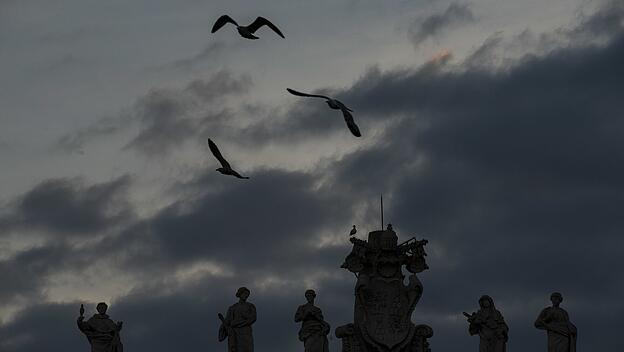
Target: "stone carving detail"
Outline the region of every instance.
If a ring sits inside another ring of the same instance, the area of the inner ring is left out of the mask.
[[[336,336],[342,339],[343,352],[426,352],[430,351],[427,339],[433,335],[433,330],[425,325],[414,325],[410,319],[411,315],[423,292],[423,287],[416,274],[428,268],[425,259],[426,254],[424,250],[427,241],[413,238],[398,245],[398,237],[389,224],[388,229],[369,233],[368,241],[352,238],[353,248],[341,267],[354,273],[357,279],[355,289],[354,323],[341,326],[336,329]],[[403,265],[409,273],[408,284],[404,284]]]

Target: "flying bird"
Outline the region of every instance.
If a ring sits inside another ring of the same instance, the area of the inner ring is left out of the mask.
[[[229,175],[234,176],[241,179],[249,179],[249,177],[241,176],[237,171],[233,170],[228,162],[222,155],[215,143],[210,139],[208,141],[209,147],[212,153],[222,166],[221,168],[218,168],[215,170],[225,175]]]
[[[237,28],[238,33],[243,37],[249,39],[260,39],[256,36],[253,34],[261,27],[266,25],[283,38],[285,38],[284,36],[277,26],[276,26],[264,17],[257,17],[255,21],[247,26],[240,26],[237,22],[227,15],[223,15],[216,20],[210,33],[214,33],[226,24],[230,23],[234,24]]]
[[[353,135],[357,137],[362,137],[359,129],[355,122],[351,113],[353,111],[341,102],[335,99],[323,95],[303,93],[289,88],[286,88],[288,92],[294,95],[304,97],[314,97],[326,99],[327,105],[332,109],[337,110],[341,110],[345,121],[349,129]]]
[[[354,224],[350,232],[349,236],[352,236],[356,234],[357,232],[356,227]]]

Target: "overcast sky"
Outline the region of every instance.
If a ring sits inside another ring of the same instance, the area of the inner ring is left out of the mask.
[[[0,0],[0,351],[87,351],[89,345],[74,323],[82,302],[91,316],[98,301],[109,302],[112,319],[125,321],[122,338],[127,351],[226,351],[226,344],[217,342],[218,312],[225,312],[239,286],[248,286],[259,315],[253,332],[258,352],[303,350],[293,318],[307,288],[316,289],[318,305],[333,328],[352,321],[354,276],[339,266],[350,250],[348,231],[356,223],[360,239],[379,227],[378,196],[384,194],[385,216],[403,240],[413,236],[428,239],[428,270],[419,275],[425,290],[411,320],[433,327],[432,351],[477,350],[478,338],[469,336],[462,311],[476,311],[480,295],[490,294],[510,327],[509,351],[546,351],[546,335],[532,324],[554,290],[564,293],[563,306],[579,329],[578,348],[585,351],[616,351],[624,349],[619,333],[624,323],[624,275],[621,269],[624,252],[624,64],[624,2],[617,0],[496,0],[450,1],[426,0],[375,1],[371,0],[179,1]],[[242,39],[231,26],[210,35],[213,22],[224,13],[245,25],[261,14],[283,29],[285,40],[264,27],[256,41]],[[353,138],[338,111],[329,110],[323,101],[289,96],[285,88],[333,94],[351,108],[364,137]],[[206,138],[213,139],[235,168],[252,179],[240,180],[215,173],[217,162],[208,151]],[[330,350],[340,351],[339,339],[332,337]]]

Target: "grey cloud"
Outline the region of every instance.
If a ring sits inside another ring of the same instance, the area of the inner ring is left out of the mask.
[[[229,95],[235,95],[244,93],[251,87],[251,77],[244,75],[235,78],[229,71],[220,71],[212,76],[207,80],[193,80],[184,88],[180,90],[153,90],[138,101],[134,108],[135,117],[140,122],[140,132],[124,148],[133,149],[147,156],[153,156],[165,154],[173,148],[182,144],[192,137],[203,135],[207,131],[214,132],[225,125],[226,121],[231,117],[222,104],[217,104],[217,110],[211,105]]]
[[[46,278],[50,272],[57,270],[65,265],[65,258],[68,248],[63,245],[54,245],[38,247],[23,251],[7,260],[0,261],[0,276],[3,280],[3,284],[0,288],[0,299],[7,305],[17,299],[26,299],[31,300],[42,299],[44,295],[42,291],[46,283]]]
[[[429,38],[434,38],[449,29],[470,23],[475,22],[475,17],[470,4],[451,3],[447,9],[442,13],[438,13],[431,15],[423,20],[418,19],[413,22],[408,31],[408,35],[414,46],[418,46],[424,41]]]
[[[11,150],[12,150],[12,148],[10,144],[1,139],[0,140],[0,151]]]
[[[129,236],[119,236],[119,242],[113,244],[111,250],[122,245],[129,251],[128,259],[135,265],[147,266],[146,261],[158,268],[171,262],[184,263],[202,258],[210,258],[243,270],[259,270],[266,269],[272,272],[291,269],[282,264],[289,262],[296,263],[303,258],[323,265],[322,259],[336,253],[314,250],[311,246],[315,235],[349,218],[352,211],[350,200],[343,194],[317,187],[314,175],[297,172],[289,172],[277,170],[258,170],[251,174],[253,182],[230,184],[221,189],[208,192],[203,191],[223,177],[211,170],[207,176],[202,176],[193,186],[195,195],[168,206],[148,221],[128,231]],[[273,261],[278,256],[281,262]],[[295,271],[301,269],[294,264]]]
[[[76,309],[75,305],[64,303],[46,303],[42,304],[34,304],[21,313],[18,319],[6,325],[0,326],[0,347],[4,351],[32,351],[36,350],[61,348],[67,351],[77,351],[84,350],[84,345],[88,341],[84,338],[70,329],[74,327],[76,317],[74,313]],[[77,348],[79,345],[83,348]]]
[[[217,105],[216,110],[212,105],[227,96],[245,93],[252,86],[251,77],[244,75],[235,78],[229,71],[220,71],[212,76],[207,80],[193,80],[184,88],[180,90],[153,90],[136,103],[134,109],[135,116],[140,125],[140,132],[124,148],[133,149],[147,156],[155,156],[165,154],[173,148],[182,144],[192,137],[201,136],[207,131],[214,131],[219,129],[230,116],[222,103]]]
[[[82,152],[85,145],[100,137],[114,134],[122,130],[126,117],[107,117],[99,120],[94,124],[88,127],[63,136],[56,142],[55,147],[65,152]]]
[[[122,177],[112,181],[93,185],[85,186],[83,181],[79,179],[53,179],[44,181],[26,193],[14,202],[7,215],[0,219],[0,228],[4,231],[18,231],[41,230],[60,236],[90,236],[133,219],[133,212],[127,201],[125,193],[131,183],[129,177]]]
[[[569,35],[573,38],[577,36],[586,37],[588,36],[593,37],[599,36],[609,38],[615,33],[622,31],[624,27],[623,19],[624,15],[624,3],[616,0],[607,0],[604,5],[592,14],[581,17],[581,24],[576,28],[570,31]]]
[[[194,68],[215,58],[222,52],[225,47],[225,42],[218,41],[208,45],[202,50],[198,53],[190,57],[176,60],[167,65],[169,67],[185,70],[189,70]]]
[[[230,71],[222,70],[205,79],[195,79],[182,88],[161,88],[152,90],[142,97],[129,109],[120,113],[119,116],[102,118],[91,126],[63,136],[57,143],[57,147],[66,151],[80,151],[88,143],[95,139],[129,131],[130,127],[138,126],[138,132],[123,148],[127,150],[133,150],[150,157],[165,155],[175,148],[184,144],[191,138],[204,135],[206,131],[216,131],[227,127],[231,115],[222,99],[246,93],[252,85],[251,77],[247,75],[234,76]]]

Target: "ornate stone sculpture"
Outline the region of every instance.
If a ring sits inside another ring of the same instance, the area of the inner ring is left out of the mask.
[[[424,250],[427,241],[413,238],[399,245],[397,235],[388,224],[388,230],[370,232],[366,241],[355,238],[349,239],[353,244],[352,252],[347,256],[342,267],[356,274],[354,317],[354,323],[341,326],[336,329],[336,336],[342,339],[344,352],[426,352],[430,351],[427,339],[433,335],[433,331],[428,325],[414,325],[410,319],[412,313],[422,294],[423,287],[416,274],[428,268],[424,258],[426,254]],[[404,285],[404,276],[401,269],[404,264],[410,274],[408,284]]]
[[[225,318],[221,313],[217,314],[222,323],[219,329],[219,342],[228,339],[228,352],[254,352],[252,325],[256,320],[256,309],[254,305],[246,301],[250,294],[250,290],[245,287],[242,287],[237,290],[236,297],[239,297],[239,302],[229,307]]]
[[[122,328],[122,321],[115,323],[106,313],[108,307],[106,303],[101,302],[97,304],[96,309],[98,313],[94,315],[85,322],[84,319],[84,305],[80,306],[80,315],[77,320],[77,325],[81,332],[85,334],[91,346],[91,352],[123,352],[123,346],[120,339],[120,331]]]
[[[314,300],[317,294],[312,290],[306,290],[305,295],[308,302],[306,304],[299,306],[295,314],[294,322],[303,322],[299,334],[299,340],[304,343],[305,352],[328,352],[328,342],[327,335],[330,330],[330,325],[324,320],[321,309],[314,305]]]
[[[479,300],[480,309],[475,313],[470,314],[463,312],[468,319],[469,324],[469,332],[472,336],[478,334],[480,337],[479,352],[505,352],[509,329],[502,315],[495,307],[493,299],[490,296],[484,295]]]
[[[559,307],[563,299],[561,293],[556,292],[551,294],[552,307],[548,307],[542,310],[535,322],[535,328],[547,330],[548,344],[548,352],[576,352],[576,347],[577,329],[570,321],[568,314],[565,310]]]

